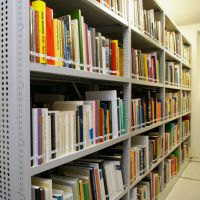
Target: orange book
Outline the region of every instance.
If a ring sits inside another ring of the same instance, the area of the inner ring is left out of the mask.
[[[99,123],[100,128],[100,132],[99,136],[104,136],[104,112],[103,108],[100,108],[100,113],[99,111],[100,119],[100,125]],[[100,142],[103,142],[104,140],[104,138],[102,138],[101,137]]]
[[[112,54],[111,65],[112,75],[117,75],[117,53],[118,47],[116,39],[115,41],[114,39],[111,43],[111,48]]]
[[[53,9],[52,9],[48,7],[46,7],[46,37],[47,53],[47,64],[51,65],[55,65],[55,60],[51,59],[55,57],[54,46],[54,36],[53,19]]]
[[[161,102],[157,102],[156,105],[156,118],[158,119],[157,122],[161,121]]]

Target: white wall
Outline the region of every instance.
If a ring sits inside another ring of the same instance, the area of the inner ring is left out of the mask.
[[[180,27],[184,34],[187,39],[191,42],[192,46],[192,117],[191,124],[192,130],[191,149],[191,155],[194,157],[200,157],[200,23],[196,24],[192,24]]]

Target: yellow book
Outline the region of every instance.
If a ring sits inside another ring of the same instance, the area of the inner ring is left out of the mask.
[[[130,153],[131,166],[130,167],[131,181],[135,180],[135,165],[134,154],[134,150],[131,150]]]
[[[62,61],[58,60],[59,58],[60,60],[60,54],[61,56],[60,49],[61,51],[60,44],[60,25],[61,21],[57,19],[53,19],[54,35],[54,40],[55,56],[55,66],[62,66]]]
[[[120,76],[124,76],[124,69],[123,67],[124,63],[123,65],[124,59],[123,52],[124,54],[123,48],[119,48],[119,66],[120,72]]]
[[[32,6],[35,11],[38,11],[39,15],[39,42],[40,46],[39,50],[40,56],[40,63],[45,64],[46,64],[46,3],[40,0],[37,0],[32,2]]]
[[[158,200],[159,196],[159,189],[160,185],[159,180],[159,175],[157,174],[155,174],[155,200]]]
[[[84,200],[84,193],[83,186],[83,182],[80,178],[79,182],[80,196],[80,200]]]
[[[143,56],[144,60],[144,69],[146,81],[148,81],[148,69],[147,58],[147,54],[144,54],[144,58]]]

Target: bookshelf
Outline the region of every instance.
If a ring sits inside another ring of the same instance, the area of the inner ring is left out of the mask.
[[[124,191],[117,195],[112,199],[130,199],[130,191],[151,172],[157,168],[164,169],[164,160],[175,150],[181,152],[181,147],[185,141],[190,142],[191,131],[183,138],[164,155],[154,163],[142,175],[132,182],[130,180],[130,156],[131,140],[142,134],[156,129],[164,137],[166,123],[175,122],[181,126],[184,116],[192,115],[190,109],[182,110],[182,100],[180,100],[180,112],[167,118],[165,115],[165,98],[166,92],[180,92],[180,94],[187,93],[190,97],[191,91],[191,85],[174,85],[165,83],[165,62],[174,62],[180,64],[180,77],[182,77],[182,69],[186,69],[186,72],[191,75],[192,66],[191,59],[191,53],[187,56],[183,56],[183,46],[191,50],[191,45],[187,39],[176,25],[167,15],[160,5],[155,1],[143,1],[145,10],[155,9],[155,19],[160,21],[160,25],[162,36],[160,43],[151,35],[135,25],[132,19],[131,0],[126,0],[127,18],[125,19],[118,15],[108,8],[94,0],[77,0],[69,1],[61,0],[57,2],[46,0],[47,5],[52,8],[58,13],[62,13],[68,10],[72,10],[76,8],[80,8],[83,16],[88,24],[96,28],[109,38],[117,39],[123,44],[124,50],[124,76],[116,76],[72,69],[63,67],[57,67],[35,63],[29,61],[29,0],[15,2],[6,0],[2,0],[0,6],[1,10],[1,14],[0,18],[2,22],[1,46],[1,60],[2,66],[0,72],[1,78],[0,85],[0,113],[2,113],[0,117],[0,148],[1,152],[0,167],[0,177],[1,181],[0,188],[0,199],[30,199],[31,193],[31,177],[55,168],[59,166],[95,153],[99,151],[119,143],[123,143],[123,162],[122,171],[124,179]],[[78,151],[53,159],[48,162],[37,166],[31,167],[30,160],[30,138],[31,122],[30,95],[32,85],[48,84],[51,83],[58,85],[61,83],[65,86],[69,83],[85,84],[93,90],[98,90],[99,86],[110,89],[118,88],[122,91],[126,109],[126,117],[127,133],[117,138],[94,145],[82,150]],[[134,87],[142,89],[156,90],[159,95],[162,102],[162,112],[161,121],[156,122],[136,130],[131,130],[132,124],[130,123],[131,113],[130,103],[135,93]],[[149,81],[133,78],[131,50],[132,48],[140,50],[145,53],[157,52],[159,56],[160,76],[160,82]],[[180,164],[180,168],[178,173],[165,187],[161,182],[160,200],[165,198],[188,163],[187,157],[184,162]],[[178,41],[177,46],[179,53],[165,47],[165,29],[177,33]],[[164,173],[161,169],[160,177],[164,177]]]

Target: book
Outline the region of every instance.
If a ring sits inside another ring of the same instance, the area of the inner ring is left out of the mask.
[[[54,50],[55,52],[54,43],[54,34],[53,17],[53,9],[52,9],[48,7],[46,7],[46,50],[47,60],[47,64],[51,65],[55,65],[55,61],[54,59],[55,55]]]
[[[38,11],[39,21],[38,19],[39,27],[39,45],[39,62],[43,64],[46,64],[46,33],[46,3],[42,1],[37,1],[39,0],[32,2],[32,6],[35,11]]]

